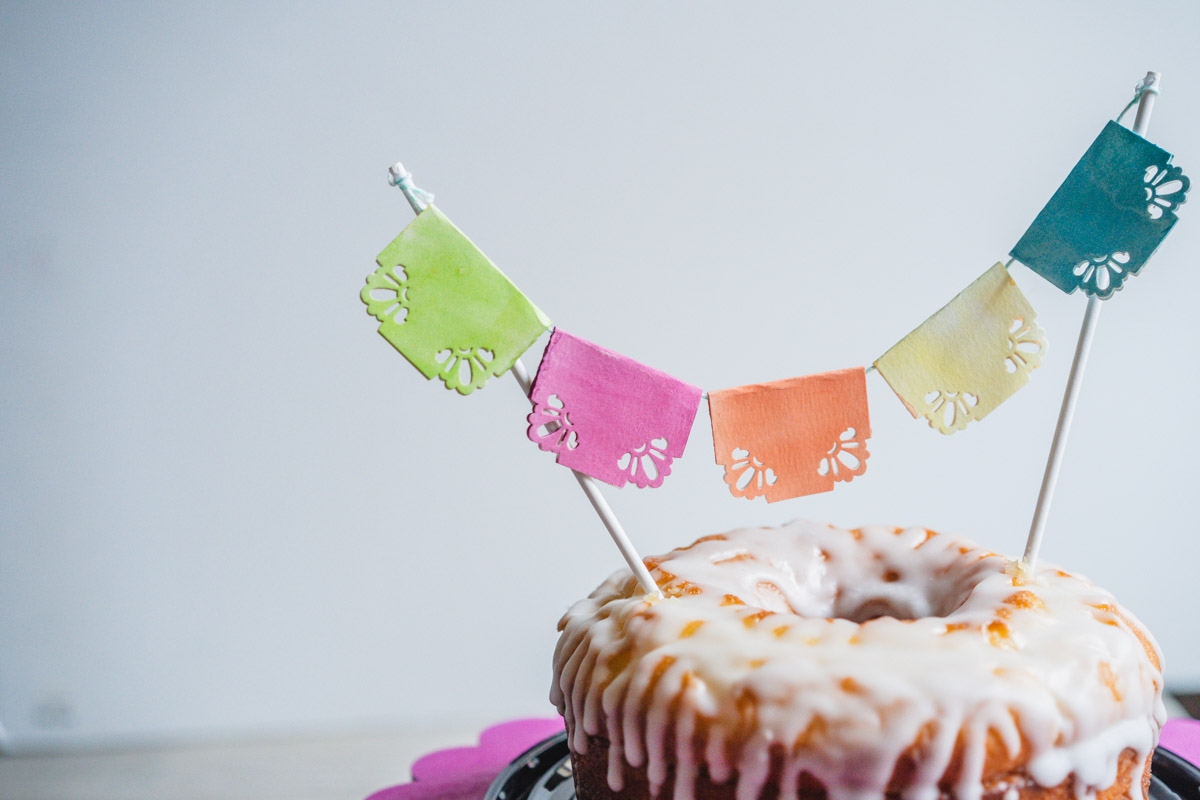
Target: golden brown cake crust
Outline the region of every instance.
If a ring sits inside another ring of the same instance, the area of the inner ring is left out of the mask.
[[[607,780],[609,749],[607,740],[589,736],[586,754],[571,753],[578,800],[655,800],[644,768],[624,767],[624,787],[619,791],[610,790]],[[1075,800],[1072,775],[1055,787],[1040,787],[1030,779],[1023,769],[1005,754],[1005,769],[989,771],[985,777],[982,800]],[[1126,749],[1120,756],[1117,781],[1097,794],[1098,800],[1118,800],[1129,795],[1130,788],[1140,782],[1141,797],[1148,798],[1151,769],[1151,758],[1139,765],[1136,754],[1132,749]],[[702,768],[695,782],[695,800],[735,800],[736,779],[717,784],[712,781],[706,769]],[[827,800],[827,791],[819,781],[807,775],[802,777],[797,786],[797,800]],[[757,800],[777,800],[782,753],[776,753],[772,761],[771,776]],[[908,776],[904,764],[899,765],[884,797],[890,800],[899,800]],[[939,783],[943,798],[953,798],[954,774],[949,770]],[[674,781],[673,766],[664,785],[666,795]],[[1017,790],[1017,798],[1006,794],[1010,788]],[[957,773],[957,765],[950,767]]]

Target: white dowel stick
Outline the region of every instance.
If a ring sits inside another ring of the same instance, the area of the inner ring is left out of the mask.
[[[1024,569],[1031,572],[1035,568],[1073,417],[1087,361],[1103,301],[1092,295],[1088,300],[1061,407],[1023,558]],[[1145,135],[1158,89],[1159,73],[1149,71],[1141,86],[1141,93],[1133,130],[1140,135]]]
[[[433,200],[433,195],[417,188],[411,181],[412,175],[401,162],[397,162],[389,168],[389,182],[402,190],[414,213],[419,215]]]
[[[573,474],[643,589],[647,594],[662,597],[661,592],[631,541],[592,478],[573,470]],[[411,180],[411,175],[401,162],[396,162],[389,170],[390,182],[402,190],[415,214],[420,214],[427,206],[432,196],[414,186]],[[519,385],[527,397],[531,396],[532,380],[523,363],[518,359],[511,370]]]
[[[1031,571],[1035,567],[1042,540],[1050,506],[1056,485],[1082,381],[1102,303],[1096,296],[1089,296],[1068,380],[1032,522],[1023,559],[1026,568]]]
[[[1146,77],[1143,81],[1144,86],[1135,118],[1133,131],[1144,137],[1148,129],[1149,121],[1159,89],[1160,74],[1156,72],[1148,72]]]
[[[616,545],[644,591],[648,594],[661,597],[662,593],[619,521],[592,478],[572,469],[573,474]],[[519,358],[511,371],[527,397],[531,395],[532,378]]]

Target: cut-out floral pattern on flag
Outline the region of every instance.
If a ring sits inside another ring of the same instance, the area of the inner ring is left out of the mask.
[[[377,256],[378,269],[368,277],[360,294],[369,314],[380,322],[379,333],[429,379],[439,377],[447,387],[465,395],[483,386],[488,379],[510,370],[518,358],[550,326],[550,322],[473,243],[434,206],[429,206]]]
[[[1037,326],[1035,312],[1002,264],[997,263],[947,304],[880,357],[874,364],[914,417],[925,417],[931,426],[946,435],[962,429],[971,421],[983,418],[1029,381],[1031,371],[1039,366],[1048,346],[1043,331]]]
[[[864,371],[861,367],[711,392],[709,397],[716,461],[725,468],[725,480],[733,495],[750,499],[762,496],[769,502],[832,490],[837,481],[847,481],[865,472],[868,453],[866,444],[871,434]]]
[[[658,487],[671,471],[672,461],[682,455],[702,397],[703,390],[557,328],[552,334],[538,370],[530,397],[535,407],[528,417],[527,437],[545,451],[555,453],[559,464],[618,487],[630,482],[640,487]]]
[[[1105,299],[1123,287],[1126,277],[1137,274],[1175,224],[1175,211],[1185,200],[1190,182],[1179,167],[1171,166],[1171,154],[1117,123],[1110,121],[1012,250],[1011,255],[1069,294],[1079,287],[1087,293]]]

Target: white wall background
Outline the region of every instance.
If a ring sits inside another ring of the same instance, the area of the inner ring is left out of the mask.
[[[571,476],[524,438],[525,402],[509,377],[465,400],[423,380],[379,336],[356,296],[376,254],[412,217],[384,170],[402,159],[448,214],[563,327],[710,389],[868,363],[1006,253],[1147,68],[1164,74],[1149,136],[1200,177],[1200,5],[1168,1],[1143,9],[1120,3],[407,4],[0,4],[0,695],[0,717],[10,749],[376,725],[412,727],[552,712],[546,699],[557,616],[621,563]],[[1146,271],[1105,308],[1043,554],[1110,587],[1158,633],[1174,687],[1200,686],[1195,475],[1200,226],[1193,203]],[[1022,548],[1084,303],[1014,267],[1053,344],[1034,381],[985,422],[948,438],[911,419],[877,374],[869,378],[874,430],[869,473],[829,494],[767,506],[727,495],[702,413],[686,456],[660,491],[608,490],[611,502],[645,554],[663,551],[703,533],[805,516],[846,524],[921,524],[966,535],[1013,555]]]

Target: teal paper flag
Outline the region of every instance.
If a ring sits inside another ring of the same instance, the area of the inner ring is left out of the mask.
[[[467,237],[436,208],[430,205],[377,256],[378,269],[368,277],[360,295],[370,314],[380,321],[379,333],[399,351],[427,378],[440,377],[447,387],[465,395],[482,386],[490,376],[498,376],[511,369],[518,358],[549,326],[551,321],[518,290]]]
[[[1173,155],[1121,125],[1110,121],[1009,254],[1069,294],[1077,288],[1103,299],[1121,289],[1127,276],[1138,273],[1177,221],[1175,209],[1184,202],[1190,182],[1181,169],[1170,164]]]

